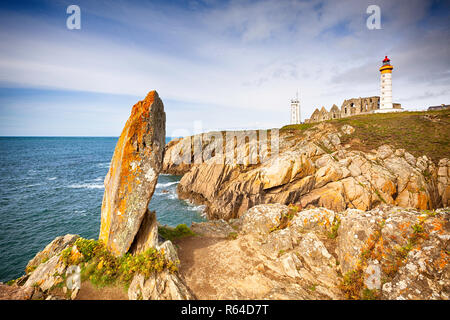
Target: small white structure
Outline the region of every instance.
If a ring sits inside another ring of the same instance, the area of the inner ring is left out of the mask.
[[[291,124],[299,124],[301,123],[300,112],[300,107],[298,95],[298,91],[295,99],[291,99]]]
[[[401,106],[397,104],[395,109],[392,98],[392,71],[394,67],[390,64],[390,60],[386,55],[384,61],[383,59],[383,64],[380,68],[381,76],[380,89],[381,87],[380,108],[376,112],[384,113],[385,112],[391,112],[402,111]]]

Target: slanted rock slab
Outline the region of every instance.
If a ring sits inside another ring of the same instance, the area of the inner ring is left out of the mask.
[[[131,245],[135,242],[135,253],[157,245],[153,240],[158,238],[148,236],[148,232],[139,233],[145,238],[141,239],[136,238],[145,216],[145,228],[152,226],[156,228],[156,223],[151,223],[154,219],[154,214],[148,211],[148,205],[153,194],[162,165],[165,142],[165,114],[163,104],[156,91],[151,91],[145,99],[135,104],[117,143],[108,173],[105,179],[105,189],[101,213],[101,226],[99,238],[113,254],[119,256],[129,251]]]

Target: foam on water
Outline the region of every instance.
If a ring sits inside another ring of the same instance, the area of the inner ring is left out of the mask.
[[[174,182],[161,183],[157,183],[156,188],[163,188],[171,186],[179,183],[179,181],[172,181]]]
[[[117,138],[37,138],[0,138],[0,231],[0,281],[4,282],[21,276],[28,261],[32,258],[57,236],[68,234],[78,234],[84,238],[97,239],[100,227],[101,208],[104,190],[103,181],[107,173],[117,140]],[[149,205],[150,209],[156,211],[158,222],[173,226],[183,223],[190,226],[193,221],[197,222],[206,220],[202,216],[203,208],[178,199],[176,191],[177,185],[181,177],[164,174],[159,176],[157,187]]]
[[[73,184],[68,186],[69,188],[73,188],[78,189],[76,188],[87,189],[104,189],[104,185],[103,184],[87,183],[83,183],[79,184]]]

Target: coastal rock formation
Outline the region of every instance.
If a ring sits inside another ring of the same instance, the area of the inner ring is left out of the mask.
[[[371,299],[450,299],[450,257],[448,251],[450,244],[450,210],[422,211],[386,205],[365,212],[357,209],[348,209],[340,213],[323,208],[301,210],[297,207],[277,204],[265,204],[253,207],[228,225],[236,232],[234,236],[208,243],[193,254],[196,261],[204,255],[211,257],[203,263],[199,262],[195,268],[189,267],[184,271],[187,283],[194,292],[199,292],[199,299]],[[212,221],[196,224],[197,231],[208,230]],[[199,234],[201,242],[211,241],[208,235]],[[208,276],[199,276],[206,272]]]
[[[139,274],[134,277],[130,285],[128,292],[129,300],[191,300],[195,298],[178,274],[171,273],[166,270],[161,273],[153,275],[147,279],[142,275]]]
[[[167,148],[164,163],[164,172],[171,173],[184,174],[177,188],[179,196],[207,206],[206,211],[209,218],[226,220],[239,217],[248,209],[255,205],[266,203],[297,204],[304,208],[320,206],[337,211],[353,208],[363,210],[369,210],[381,204],[387,204],[420,209],[428,209],[449,206],[449,168],[447,159],[442,159],[437,166],[425,156],[417,158],[403,149],[395,149],[386,144],[370,152],[350,150],[340,142],[343,135],[352,135],[355,129],[347,124],[340,129],[328,123],[321,123],[299,135],[286,131],[280,131],[278,153],[274,153],[263,162],[260,155],[257,162],[252,164],[244,158],[256,144],[262,149],[261,141],[254,137],[249,137],[248,142],[237,144],[232,148],[222,147],[223,152],[217,152],[217,146],[211,147],[211,141],[206,134],[189,137],[172,142]],[[204,148],[194,148],[196,140]],[[178,156],[178,163],[172,160]]]
[[[46,292],[63,282],[67,267],[60,259],[60,255],[63,250],[73,245],[80,236],[69,234],[57,237],[33,258],[28,263],[25,271],[25,275],[13,281],[12,285],[8,285],[0,284],[0,300],[8,299],[15,300],[42,300],[44,297],[44,292]]]
[[[178,273],[175,273],[165,270],[162,272],[153,274],[147,278],[141,274],[136,274],[133,278],[128,290],[128,296],[129,300],[188,300],[195,299],[195,297],[185,283]],[[171,241],[168,240],[157,246],[157,249],[164,252],[166,259],[170,260],[175,263],[179,263],[177,251]]]
[[[86,258],[94,252],[86,252],[87,248],[81,248],[76,240],[81,238],[77,235],[68,235],[56,238],[32,259],[28,264],[25,275],[16,280],[10,285],[0,284],[0,299],[28,300],[33,299],[37,300],[50,299],[76,299],[79,292],[82,292],[85,297],[90,295],[85,292],[90,290],[91,286],[81,282],[81,274],[86,266]],[[137,272],[131,279],[128,291],[128,298],[133,300],[140,299],[165,300],[194,299],[195,297],[180,276],[179,272],[172,270],[164,269],[158,272],[153,272],[146,276]],[[172,261],[175,266],[179,264],[177,252],[171,241],[166,241],[157,245],[155,249],[163,253],[166,261]],[[71,288],[72,281],[79,281],[79,287]],[[100,258],[100,263],[95,263],[96,268],[100,268],[104,264]],[[121,294],[124,288],[118,288]],[[99,292],[94,292],[98,299]],[[108,276],[108,272],[103,275]],[[96,241],[83,239],[87,241]]]
[[[165,114],[163,104],[156,91],[151,91],[144,100],[140,101],[133,106],[130,117],[126,123],[116,146],[108,174],[105,179],[105,189],[102,206],[101,219],[101,226],[99,240],[103,242],[112,253],[118,256],[122,255],[130,250],[135,253],[141,252],[147,248],[156,246],[156,218],[154,213],[150,212],[147,208],[154,191],[162,164],[165,141]],[[140,228],[146,229],[139,233]]]
[[[60,236],[56,238],[40,252],[27,264],[26,271],[28,273],[28,277],[24,285],[25,288],[30,287],[38,287],[41,291],[46,291],[63,281],[63,275],[65,274],[67,267],[60,259],[60,253],[65,249],[73,245],[80,236],[69,234],[64,236]]]

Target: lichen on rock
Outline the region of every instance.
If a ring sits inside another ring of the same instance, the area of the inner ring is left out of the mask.
[[[140,101],[133,106],[130,117],[126,123],[117,143],[108,173],[105,179],[105,189],[102,206],[101,225],[99,238],[113,254],[120,256],[129,251],[133,243],[133,252],[141,252],[147,248],[156,246],[154,238],[147,235],[152,232],[149,228],[156,228],[154,213],[148,211],[147,207],[154,192],[158,176],[162,166],[165,138],[165,114],[163,104],[156,91],[151,91],[144,100]],[[140,228],[146,228],[145,232],[139,233]]]

